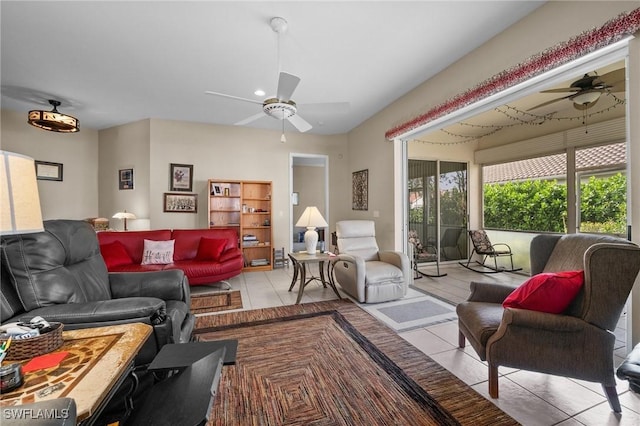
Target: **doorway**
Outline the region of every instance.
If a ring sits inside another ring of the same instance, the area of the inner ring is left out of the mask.
[[[289,252],[296,252],[305,250],[303,235],[307,228],[295,227],[296,223],[306,208],[310,206],[316,206],[326,221],[330,224],[329,215],[329,195],[328,190],[329,178],[328,155],[290,153],[290,227]],[[319,235],[318,244],[318,249],[323,250],[328,249],[328,239],[329,227],[316,229]]]
[[[467,164],[462,162],[431,160],[408,159],[408,219],[409,231],[414,231],[423,244],[434,249],[435,253],[439,254],[437,261],[459,260],[467,258],[467,195],[468,191]]]

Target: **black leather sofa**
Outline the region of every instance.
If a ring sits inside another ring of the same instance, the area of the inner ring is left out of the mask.
[[[44,232],[1,236],[1,275],[0,318],[2,323],[31,319],[35,316],[40,316],[50,321],[62,322],[67,330],[136,322],[152,324],[154,332],[145,345],[136,360],[137,365],[148,364],[164,344],[190,342],[195,318],[190,312],[190,292],[187,278],[181,270],[169,270],[153,272],[119,273],[109,273],[101,254],[95,231],[87,222],[75,220],[52,220],[44,222]]]

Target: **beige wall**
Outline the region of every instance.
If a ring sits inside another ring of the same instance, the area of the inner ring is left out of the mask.
[[[73,134],[64,134],[41,130],[32,126],[27,123],[27,113],[2,110],[1,135],[0,146],[3,150],[15,152],[32,157],[36,160],[59,163],[63,164],[63,181],[38,180],[38,188],[41,204],[43,219],[82,219],[98,216],[98,131],[85,129]]]
[[[150,150],[150,120],[141,121],[100,131],[99,136],[99,212],[102,217],[110,218],[111,227],[117,229],[123,229],[123,224],[121,220],[111,218],[115,213],[126,210],[135,214],[137,220],[128,222],[129,229],[134,229],[150,217],[150,206],[149,197],[150,185],[149,164]],[[119,170],[133,168],[134,172],[134,184],[132,190],[119,190]]]
[[[347,160],[345,135],[328,136],[294,133],[287,134],[287,143],[280,143],[280,132],[230,126],[222,126],[152,119],[150,129],[150,164],[149,177],[150,185],[149,198],[151,226],[155,228],[192,228],[207,227],[208,222],[207,201],[207,179],[265,180],[274,182],[272,196],[274,243],[276,247],[289,247],[290,221],[289,152],[322,154],[329,156],[330,186],[338,186],[336,182],[344,178]],[[190,164],[194,165],[194,192],[198,194],[198,214],[176,213],[163,213],[162,208],[163,193],[169,190],[169,163]],[[332,191],[329,202],[331,217],[340,217],[340,196]]]

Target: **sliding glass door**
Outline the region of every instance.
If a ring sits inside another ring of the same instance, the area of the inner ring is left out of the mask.
[[[408,219],[409,231],[414,231],[424,246],[429,246],[436,249],[441,261],[465,259],[467,255],[467,163],[408,159]]]

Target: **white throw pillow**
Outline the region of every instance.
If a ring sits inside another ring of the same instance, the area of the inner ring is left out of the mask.
[[[145,239],[142,260],[141,264],[168,264],[173,262],[174,244],[175,240],[156,241]]]

